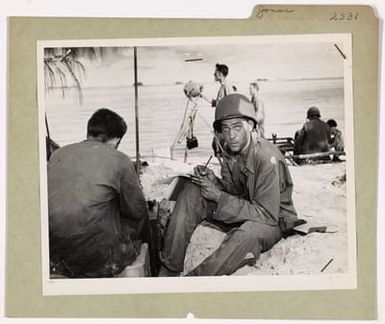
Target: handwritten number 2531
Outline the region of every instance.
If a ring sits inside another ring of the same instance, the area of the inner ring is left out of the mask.
[[[341,12],[339,13],[333,13],[329,20],[335,20],[333,21],[344,20],[357,20],[359,14],[357,11],[356,13],[350,12]]]

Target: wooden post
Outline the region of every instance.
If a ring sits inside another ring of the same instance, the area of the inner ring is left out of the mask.
[[[135,110],[135,122],[136,142],[136,169],[138,176],[139,174],[140,163],[139,144],[139,128],[138,107],[138,90],[137,69],[137,49],[135,45],[134,47],[134,82]]]
[[[48,122],[47,115],[45,112],[45,123],[47,136],[49,145],[46,145],[46,149],[47,147],[48,152],[46,152],[47,156],[50,157],[52,153],[51,146],[51,139],[49,127]],[[47,142],[47,139],[46,140]]]

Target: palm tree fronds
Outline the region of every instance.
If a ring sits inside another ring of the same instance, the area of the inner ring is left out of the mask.
[[[92,61],[102,61],[106,60],[109,53],[117,55],[120,51],[123,56],[125,48],[123,47],[59,47],[55,48],[44,48],[44,69],[45,91],[48,92],[59,87],[64,98],[66,93],[69,88],[74,87],[78,93],[80,105],[83,101],[82,84],[82,79],[86,74],[86,69],[81,60],[86,59]],[[74,84],[67,84],[70,80]]]
[[[76,88],[78,92],[79,99],[79,103],[82,104],[83,102],[83,96],[81,84],[75,72],[74,67],[74,66],[71,61],[69,61],[66,59],[62,61],[63,63],[67,68],[75,84]]]

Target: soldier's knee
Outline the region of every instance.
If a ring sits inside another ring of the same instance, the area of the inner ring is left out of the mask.
[[[278,227],[268,225],[256,222],[250,221],[243,223],[241,226],[245,239],[260,242],[264,242],[265,240],[269,240],[273,237],[275,237],[279,234],[276,232],[280,232]]]
[[[198,186],[194,184],[189,180],[185,179],[183,179],[184,182],[181,190],[177,195],[177,199],[176,197],[177,202],[181,200],[183,201],[194,202],[198,199],[199,200],[201,196],[200,190]]]
[[[242,238],[244,241],[253,242],[255,242],[254,243],[258,241],[260,236],[258,233],[257,224],[256,222],[249,221],[242,224],[239,229],[242,233]]]
[[[196,196],[200,196],[200,190],[199,186],[196,185],[189,180],[185,179],[185,182],[183,186],[183,190],[189,197]]]

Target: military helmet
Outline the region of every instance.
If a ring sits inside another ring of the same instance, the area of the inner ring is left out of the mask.
[[[220,131],[221,123],[219,123],[223,120],[240,117],[243,117],[252,120],[254,123],[254,128],[256,125],[256,113],[253,105],[247,97],[241,94],[237,93],[232,94],[228,95],[218,101],[215,112],[215,120],[213,126],[216,131]]]
[[[314,106],[313,106],[309,108],[307,112],[307,118],[316,117],[320,118],[321,117],[319,108],[318,108]]]

